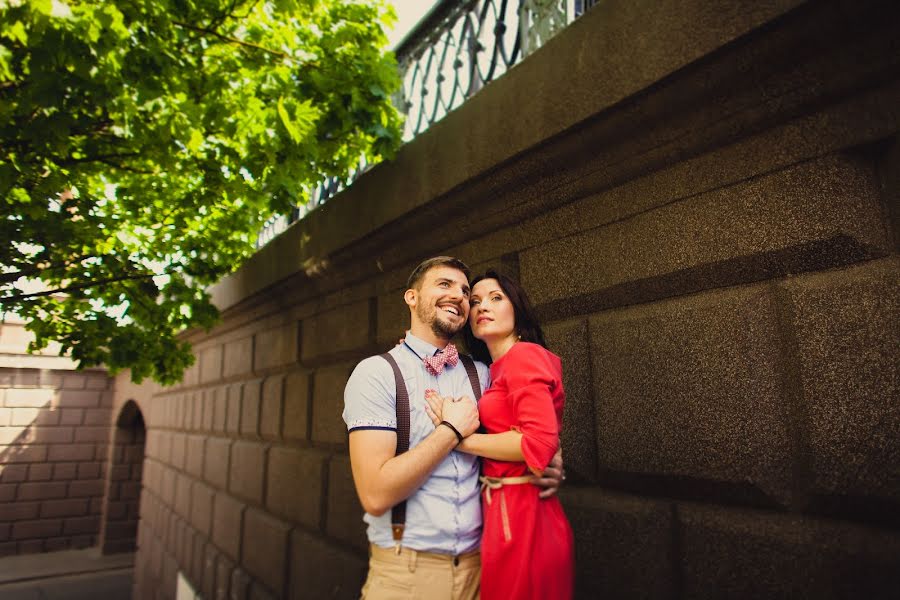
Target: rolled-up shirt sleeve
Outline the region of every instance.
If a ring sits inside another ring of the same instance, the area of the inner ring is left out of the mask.
[[[377,355],[361,361],[353,371],[345,387],[344,394],[344,409],[342,415],[349,432],[360,429],[376,429],[396,431],[396,391],[392,369],[388,362]]]
[[[559,374],[550,360],[551,355],[538,346],[527,344],[518,344],[509,354],[505,367],[508,388],[517,424],[516,429],[522,433],[521,447],[525,462],[534,473],[539,474],[545,469],[556,452],[559,444],[559,425],[553,401],[553,390],[561,383]]]

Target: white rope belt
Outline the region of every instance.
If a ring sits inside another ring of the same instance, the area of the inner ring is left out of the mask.
[[[531,476],[501,477],[495,477],[481,476],[480,480],[482,484],[481,489],[485,496],[488,505],[492,504],[492,490],[500,490],[503,486],[510,485],[519,485],[533,482],[535,478]],[[505,499],[505,494],[500,494],[502,524],[505,539],[508,543],[512,538],[507,506]]]

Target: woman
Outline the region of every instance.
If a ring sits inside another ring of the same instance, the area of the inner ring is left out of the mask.
[[[574,560],[572,532],[558,498],[540,499],[537,488],[529,482],[544,470],[558,448],[564,399],[560,359],[546,349],[542,332],[524,290],[509,278],[492,270],[473,280],[469,321],[464,332],[469,350],[476,359],[490,364],[492,384],[479,401],[480,420],[487,433],[472,434],[460,443],[457,450],[482,457],[484,528],[481,547],[482,561],[481,596],[484,600],[559,599],[571,599]],[[440,423],[440,407],[445,399],[433,393],[427,397],[434,424]]]

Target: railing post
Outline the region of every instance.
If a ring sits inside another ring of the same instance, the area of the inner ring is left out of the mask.
[[[408,118],[403,128],[410,139],[416,136],[503,73],[517,62],[535,50],[595,4],[598,0],[518,0],[514,10],[508,10],[509,0],[444,0],[436,4],[396,48],[398,67],[401,72],[401,88],[394,95],[395,107]],[[309,209],[322,204],[349,184],[370,166],[362,162],[345,181],[334,178],[322,182],[310,192]],[[257,245],[261,247],[291,223],[304,215],[308,211],[298,207],[287,217],[269,219],[259,235]],[[431,68],[440,70],[434,74],[435,90],[427,90],[429,73],[423,71],[422,61],[433,60]],[[492,10],[497,19],[489,40],[482,40],[483,29]],[[441,98],[443,80],[453,77],[450,97]],[[479,56],[489,51],[490,61],[485,73],[479,67]],[[508,31],[516,31],[515,39],[510,50],[504,35]],[[461,68],[468,71],[468,85],[463,88],[460,81]],[[452,62],[444,60],[451,54],[455,57]],[[413,116],[416,120],[415,124],[408,120]],[[415,97],[418,87],[422,91]],[[434,106],[427,106],[430,99]]]

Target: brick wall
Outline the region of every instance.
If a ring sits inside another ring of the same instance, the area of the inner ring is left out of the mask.
[[[62,369],[0,368],[0,555],[22,554],[94,546],[100,526],[109,439],[112,401],[109,377],[103,372],[80,373]]]
[[[407,274],[423,257],[444,252],[462,257],[478,271],[491,264],[521,277],[543,320],[551,348],[563,358],[567,396],[563,443],[570,477],[562,497],[576,533],[579,598],[812,597],[890,597],[900,585],[900,499],[898,405],[898,199],[900,195],[900,65],[897,5],[887,2],[699,2],[605,2],[402,150],[394,162],[373,169],[333,201],[287,231],[211,292],[225,314],[216,330],[191,335],[198,361],[178,386],[157,391],[146,405],[147,435],[135,586],[136,598],[173,598],[179,571],[204,598],[354,598],[366,570],[366,546],[360,507],[353,488],[341,411],[343,386],[356,360],[391,346],[409,322],[401,294]]]

